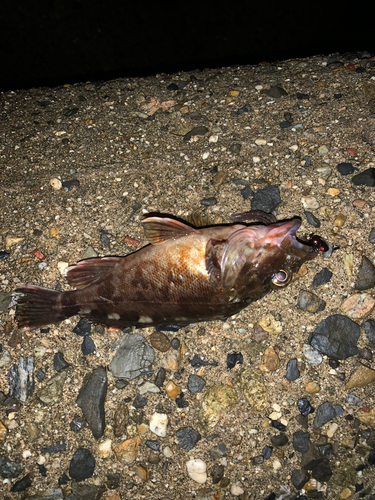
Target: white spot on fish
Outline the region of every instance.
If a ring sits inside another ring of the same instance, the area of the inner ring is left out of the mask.
[[[120,315],[116,313],[111,313],[107,315],[107,318],[111,320],[118,320],[120,319]]]
[[[153,323],[153,319],[149,317],[145,316],[140,316],[138,322],[141,323]]]
[[[81,315],[87,315],[91,313],[91,309],[83,309],[79,311],[78,314]]]
[[[188,320],[187,319],[186,317],[176,317],[175,320],[178,321],[184,322]]]

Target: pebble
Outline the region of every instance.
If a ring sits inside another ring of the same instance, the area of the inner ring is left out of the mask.
[[[227,449],[225,445],[222,441],[219,441],[217,445],[209,450],[209,454],[212,460],[218,460],[222,458],[226,455]]]
[[[284,446],[289,443],[288,437],[284,434],[279,434],[271,437],[271,443],[276,447],[280,447]]]
[[[92,246],[88,246],[84,253],[83,252],[82,259],[88,259],[94,257],[98,257],[98,253],[96,252]]]
[[[361,263],[357,275],[357,279],[355,283],[355,289],[362,291],[375,287],[375,268],[373,264],[367,257],[363,255]]]
[[[201,409],[199,415],[199,429],[203,432],[207,433],[207,431],[213,428],[227,413],[233,409],[237,402],[237,398],[236,391],[231,387],[217,383],[214,383],[207,389],[202,398],[201,403]]]
[[[148,340],[152,347],[157,350],[161,352],[165,352],[169,350],[171,346],[171,344],[168,338],[165,334],[161,332],[156,331],[151,334],[151,335]]]
[[[301,290],[299,294],[297,303],[297,307],[303,310],[313,313],[319,312],[325,309],[326,305],[326,302],[318,297],[317,295],[311,292],[305,290]]]
[[[62,187],[66,190],[64,191],[69,191],[73,190],[74,187],[76,187],[80,186],[80,181],[76,179],[72,179],[72,180],[63,181],[62,183]]]
[[[99,367],[95,369],[84,378],[76,403],[81,409],[84,417],[94,437],[98,439],[103,435],[105,426],[105,411],[104,406],[107,390],[107,373],[105,367]]]
[[[287,93],[282,87],[275,85],[276,86],[271,86],[271,88],[267,91],[267,95],[270,97],[277,98],[287,95]]]
[[[226,361],[228,370],[229,369],[233,369],[237,363],[239,364],[243,364],[243,356],[241,352],[235,352],[231,353],[228,353],[227,356],[227,361]]]
[[[332,173],[332,171],[330,167],[324,166],[322,166],[315,169],[315,170],[320,177],[325,181],[327,181],[330,177]]]
[[[17,361],[17,363],[12,366],[8,372],[7,377],[9,388],[9,395],[24,402],[31,397],[34,391],[34,376],[33,378],[34,361],[34,357],[25,357],[27,358],[20,357]]]
[[[273,448],[269,446],[265,446],[262,450],[262,454],[264,458],[264,460],[269,460],[272,454]]]
[[[346,148],[346,151],[353,157],[357,156],[358,155],[358,151],[356,149],[352,148]]]
[[[243,199],[246,200],[250,198],[254,193],[249,186],[247,186],[242,189],[241,189],[240,193]]]
[[[269,213],[273,212],[282,201],[280,195],[279,188],[276,186],[269,186],[264,188],[257,191],[251,201],[251,210],[260,210]]]
[[[182,359],[181,349],[179,350],[171,350],[167,352],[166,356],[165,356],[160,360],[160,364],[162,368],[173,371],[173,372],[177,372],[179,371],[181,367]]]
[[[12,293],[6,292],[0,292],[0,312],[3,312],[7,310],[12,299]]]
[[[189,477],[199,484],[203,484],[207,481],[206,464],[205,462],[199,459],[190,459],[186,464],[186,466]]]
[[[302,416],[306,417],[309,414],[314,412],[314,408],[311,405],[309,401],[305,398],[299,398],[297,402],[297,406]],[[312,393],[314,392],[309,392]]]
[[[359,407],[363,404],[363,400],[356,396],[351,394],[348,394],[345,398],[345,402],[350,405],[353,406],[359,406]]]
[[[8,252],[4,251],[0,251],[0,260],[4,260],[3,261],[7,259],[8,259],[10,254]]]
[[[12,461],[9,460],[6,455],[2,455],[1,457],[0,455],[0,476],[5,479],[13,479],[17,477],[23,472],[24,468],[24,466],[16,462]]]
[[[363,185],[373,187],[375,187],[375,168],[369,168],[364,171],[352,177],[352,183],[357,186],[361,186]]]
[[[181,344],[180,340],[176,337],[174,337],[171,341],[171,347],[176,350],[180,349],[181,345]]]
[[[364,293],[360,294],[354,294],[349,297],[343,302],[342,307],[343,312],[350,318],[357,319],[361,319],[367,316],[371,311],[374,307],[375,303],[375,299],[371,295]]]
[[[345,388],[349,390],[356,387],[364,387],[372,383],[375,379],[375,370],[372,369],[366,366],[361,364],[354,371],[350,376],[345,386]]]
[[[297,490],[301,490],[304,486],[309,480],[310,479],[310,475],[305,471],[300,469],[294,469],[292,472],[291,477],[291,481],[293,485]]]
[[[276,335],[281,333],[282,331],[282,326],[281,322],[276,320],[273,315],[269,314],[267,314],[261,318],[259,322],[260,327],[265,331],[271,334]]]
[[[22,242],[25,239],[22,237],[6,237],[5,239],[6,249],[8,249],[15,245]]]
[[[156,394],[160,392],[160,388],[155,385],[155,384],[148,381],[147,381],[139,387],[139,393],[142,395],[147,393],[151,393]]]
[[[359,326],[346,316],[337,314],[328,317],[320,322],[316,329],[310,335],[308,341],[313,348],[332,359],[338,360],[345,359],[358,354],[357,344],[360,334],[360,330]]]
[[[308,223],[312,226],[316,228],[318,228],[321,226],[321,222],[319,220],[312,212],[308,211],[304,211],[304,214],[306,218]]]
[[[319,204],[316,198],[311,196],[305,196],[301,198],[301,201],[303,205],[305,211],[316,210],[318,209],[320,205]]]
[[[174,400],[180,395],[181,391],[181,387],[176,385],[173,381],[170,381],[166,384],[165,389],[169,398],[173,400]]]
[[[251,106],[249,104],[245,104],[244,106],[240,108],[235,112],[235,116],[239,116],[244,113],[246,112],[250,112],[251,110]]]
[[[220,482],[224,475],[224,473],[225,469],[223,465],[216,464],[215,463],[210,472],[210,476],[211,474],[213,484],[216,484]]]
[[[203,126],[197,126],[192,129],[187,133],[184,135],[183,139],[186,143],[187,142],[193,137],[198,136],[202,136],[206,134],[209,130],[207,127]]]
[[[212,183],[215,189],[218,190],[219,190],[222,185],[226,180],[228,176],[228,173],[223,171],[220,171],[213,175],[212,179]]]
[[[327,283],[332,279],[333,274],[328,268],[324,268],[314,276],[313,282],[313,286],[317,287]]]
[[[128,465],[132,464],[136,460],[138,453],[138,448],[141,442],[141,438],[139,436],[135,436],[120,443],[113,446],[113,450],[115,454],[117,459],[124,465]]]
[[[292,381],[297,380],[300,376],[300,372],[297,365],[297,360],[298,359],[294,358],[290,360],[289,360],[286,367],[286,374],[285,376],[287,380]]]
[[[90,334],[91,330],[91,324],[87,319],[83,318],[78,321],[78,322],[74,328],[73,331],[75,334],[83,337]]]
[[[149,448],[154,451],[159,451],[160,449],[160,443],[156,440],[146,440],[145,445]]]
[[[86,427],[86,422],[83,418],[79,416],[75,416],[70,423],[70,429],[74,432],[78,432],[82,430],[82,429]]]
[[[368,340],[370,343],[375,345],[375,320],[371,319],[369,319],[362,323],[361,327],[364,331]]]
[[[156,375],[155,380],[154,382],[156,386],[160,388],[161,387],[163,386],[166,376],[166,372],[165,368],[161,367],[158,371]]]
[[[201,201],[200,199],[200,204],[202,204],[204,206],[212,206],[217,204],[218,203],[216,198],[214,197],[209,197],[205,198],[204,197]]]
[[[269,403],[268,401],[269,395],[263,379],[262,372],[251,366],[243,371],[238,377],[238,384],[253,411],[258,412],[262,412],[267,408]]]
[[[303,353],[305,357],[307,362],[312,365],[315,366],[319,365],[322,361],[322,357],[318,351],[314,349],[308,344],[304,344],[303,347]]]
[[[124,401],[120,401],[117,405],[114,415],[113,422],[113,430],[115,437],[120,437],[126,434],[127,427],[129,420],[129,414],[128,405]]]
[[[352,174],[356,169],[354,167],[351,163],[346,163],[344,162],[337,165],[337,169],[340,174],[344,176]]]
[[[280,365],[280,360],[278,355],[273,346],[269,347],[265,350],[263,359],[263,363],[260,368],[263,371],[275,371],[279,369]]]
[[[318,150],[319,155],[324,155],[328,153],[328,149],[327,146],[323,145],[319,147]]]
[[[331,196],[332,197],[338,196],[340,194],[340,190],[339,190],[336,188],[330,188],[327,190],[327,194]]]
[[[85,335],[82,342],[81,347],[81,351],[84,356],[91,354],[95,351],[96,347],[94,341],[87,335]]]
[[[57,178],[51,178],[49,183],[50,183],[51,188],[54,190],[60,190],[62,187],[62,182]]]
[[[324,402],[317,408],[316,415],[313,422],[313,429],[317,429],[323,426],[324,424],[338,416],[342,415],[343,411],[341,407],[337,405],[333,406],[330,402]]]
[[[14,483],[12,486],[10,491],[13,492],[19,492],[23,491],[28,488],[32,486],[32,482],[29,474],[28,474],[22,478]]]
[[[309,449],[310,443],[310,435],[308,432],[298,431],[293,433],[293,448],[297,451],[301,453],[307,453]]]
[[[333,225],[337,227],[342,227],[344,225],[347,218],[346,216],[342,214],[339,214],[334,218]]]
[[[123,378],[132,380],[151,368],[151,366],[154,360],[154,351],[147,343],[146,339],[142,335],[126,333],[122,339],[121,343],[110,364],[110,368],[114,377],[119,378]]]
[[[237,497],[244,494],[244,490],[241,484],[242,483],[237,482],[233,484],[232,483],[230,490],[230,491],[233,496],[237,496]]]
[[[189,426],[186,426],[176,431],[176,436],[178,440],[178,445],[182,448],[189,451],[194,448],[201,438],[201,434]]]
[[[165,437],[167,433],[168,416],[165,414],[156,412],[151,416],[149,425],[151,432],[160,437]]]
[[[354,201],[353,199],[352,205],[357,208],[361,209],[365,206],[367,202],[365,200],[361,199],[355,199]]]
[[[83,448],[78,448],[75,452],[70,462],[69,469],[69,476],[75,480],[79,482],[91,477],[94,473],[96,462],[95,464],[95,459],[89,449]]]
[[[132,406],[137,409],[145,407],[147,405],[148,399],[147,397],[144,397],[139,394],[137,394],[133,401]]]
[[[375,228],[372,228],[369,234],[369,238],[368,238],[370,243],[374,244],[375,242]]]
[[[62,393],[64,384],[68,374],[69,373],[65,370],[58,373],[48,380],[44,388],[43,388],[37,393],[37,397],[45,404],[53,404],[57,403],[61,401]]]
[[[111,439],[107,439],[99,444],[98,447],[98,457],[104,459],[110,457],[112,454],[112,441]]]
[[[61,352],[57,352],[54,356],[53,360],[53,364],[55,371],[59,372],[70,367],[71,366],[64,358],[64,354]]]
[[[195,393],[199,393],[202,391],[206,384],[205,380],[199,376],[195,374],[190,374],[188,379],[187,386],[188,390],[192,393],[197,394]]]

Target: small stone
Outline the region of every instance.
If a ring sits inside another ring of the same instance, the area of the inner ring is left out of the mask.
[[[64,371],[58,373],[50,379],[47,382],[44,388],[41,389],[37,394],[38,397],[43,403],[48,404],[56,403],[60,401],[62,396],[63,386],[67,377],[68,373],[65,369]]]
[[[361,263],[358,271],[357,278],[355,285],[355,289],[362,291],[375,287],[375,268],[373,264],[367,257],[363,255]]]
[[[375,304],[375,299],[371,295],[364,293],[360,294],[354,294],[349,297],[343,302],[342,307],[343,312],[350,318],[357,319],[361,319],[365,317],[370,313],[373,308]]]
[[[251,210],[261,210],[267,213],[273,212],[282,201],[280,195],[279,188],[276,186],[269,186],[262,189],[258,190],[254,196],[251,201]]]
[[[117,458],[122,464],[127,465],[132,464],[136,460],[138,453],[138,448],[141,442],[141,438],[139,436],[135,436],[135,437],[128,439],[117,445],[113,446],[113,450]]]
[[[317,287],[329,282],[334,274],[327,268],[323,268],[320,272],[315,275],[313,281],[313,286]]]
[[[105,426],[105,413],[104,406],[107,389],[107,375],[105,367],[99,367],[95,369],[84,378],[76,403],[81,409],[84,417],[95,438],[98,439],[103,435]]]
[[[330,188],[327,190],[327,194],[331,196],[331,197],[335,197],[339,195],[341,191],[336,188]]]
[[[60,190],[62,187],[62,182],[57,178],[51,178],[50,181],[50,186],[51,186],[53,190]]]
[[[269,347],[264,351],[263,365],[259,368],[263,371],[276,371],[280,366],[280,361],[278,355],[274,349],[273,347]]]
[[[214,447],[209,450],[209,454],[212,460],[218,460],[222,458],[226,455],[227,449],[225,445],[222,441],[219,441],[216,447]]]
[[[310,476],[307,472],[300,469],[294,469],[292,472],[291,477],[291,481],[294,487],[298,490],[302,489],[307,482],[310,478]]]
[[[293,434],[293,448],[297,451],[301,453],[307,453],[309,449],[310,443],[310,436],[308,432],[298,431],[294,433]]]
[[[253,192],[249,186],[247,186],[240,190],[240,192],[242,197],[245,200],[249,199],[254,193]]]
[[[369,242],[373,244],[375,243],[375,228],[372,228],[369,234]]]
[[[273,448],[269,446],[265,446],[262,451],[262,454],[265,460],[267,460],[271,457],[273,449]]]
[[[253,335],[255,342],[260,343],[261,343],[268,338],[268,333],[258,324],[256,324],[254,328],[254,331]]]
[[[79,416],[75,416],[70,423],[70,429],[74,432],[78,432],[82,430],[82,429],[86,427],[86,422],[83,418]]]
[[[306,211],[305,210],[304,214],[306,217],[307,222],[312,226],[316,228],[318,228],[321,226],[321,222],[319,220],[312,212]]]
[[[349,390],[355,387],[364,387],[371,383],[375,380],[375,370],[361,364],[354,371],[350,376],[345,386]]]
[[[352,183],[357,186],[361,186],[363,185],[373,187],[375,187],[375,168],[369,168],[364,171],[352,177]]]
[[[314,408],[311,405],[309,401],[305,398],[299,398],[297,402],[297,406],[302,416],[304,416],[304,417],[313,412],[314,412]]]
[[[282,331],[282,326],[281,322],[276,320],[273,315],[269,314],[264,315],[259,322],[260,327],[267,332],[274,335],[280,334]]]
[[[124,401],[120,401],[117,406],[114,414],[113,425],[113,429],[115,437],[120,437],[126,434],[126,431],[129,420],[129,414],[128,405]]]
[[[199,427],[202,432],[206,432],[214,427],[224,415],[231,411],[237,402],[237,396],[234,389],[226,385],[215,383],[210,386],[205,392],[201,401],[201,409],[199,415]]]
[[[359,358],[360,358],[367,361],[372,361],[373,357],[372,351],[368,348],[367,347],[363,348],[360,348],[358,354]]]
[[[334,434],[337,430],[338,428],[338,424],[336,423],[332,423],[327,431],[327,437],[332,438]]]
[[[171,346],[170,342],[168,338],[164,333],[155,331],[156,332],[153,332],[149,338],[149,342],[153,348],[161,352],[165,352],[169,350]]]
[[[319,155],[324,155],[328,153],[328,148],[324,145],[323,145],[319,147],[318,150]]]
[[[139,477],[142,481],[147,482],[150,478],[150,473],[145,467],[141,465],[137,465],[135,469],[135,472],[138,478]]]
[[[285,446],[288,442],[288,437],[284,434],[280,434],[271,437],[271,443],[276,447],[280,447]]]
[[[318,202],[315,197],[310,196],[306,196],[301,198],[301,201],[305,210],[306,211],[317,210],[319,207],[320,206]]]
[[[189,477],[199,484],[204,484],[207,480],[206,466],[205,462],[199,459],[192,459],[187,462],[186,465],[187,470]]]
[[[147,440],[145,443],[145,445],[149,448],[154,451],[159,451],[160,449],[160,445],[158,441],[154,440]]]
[[[184,141],[187,142],[193,137],[198,136],[202,136],[206,134],[209,130],[207,127],[203,126],[197,126],[190,130],[183,138]]]
[[[337,227],[342,227],[344,225],[347,218],[344,214],[338,214],[335,218],[333,222],[333,225]]]
[[[202,204],[204,206],[212,206],[217,204],[217,199],[214,197],[208,197],[201,200],[200,199],[200,204]]]
[[[310,382],[306,384],[305,389],[309,394],[315,394],[319,392],[320,392],[320,386],[315,382]]]
[[[327,181],[330,177],[332,172],[331,168],[326,166],[322,166],[315,169],[315,170],[320,177],[325,181]]]
[[[176,438],[177,436],[179,446],[184,449],[189,451],[189,450],[193,449],[198,442],[201,438],[201,434],[189,426],[186,426],[176,431]]]
[[[83,318],[78,321],[78,322],[74,328],[73,331],[75,334],[83,337],[90,334],[91,330],[91,324],[87,319]]]
[[[70,179],[72,180],[63,181],[62,183],[62,187],[67,191],[71,191],[74,187],[78,187],[80,185],[80,181],[76,179]]]
[[[165,437],[167,432],[168,416],[165,414],[156,412],[151,416],[149,426],[151,431],[155,434],[160,437]]]
[[[220,188],[227,178],[228,177],[228,173],[223,171],[218,171],[212,178],[212,183],[215,189],[217,190],[221,189]]]
[[[242,145],[238,143],[234,143],[229,146],[229,151],[233,154],[239,154],[242,148]]]
[[[126,333],[122,339],[121,343],[111,362],[110,367],[114,377],[119,378],[123,378],[132,380],[140,375],[144,370],[148,370],[151,366],[154,360],[154,351],[147,343],[146,339],[142,335]]]
[[[375,320],[371,319],[370,319],[366,321],[361,325],[361,326],[365,333],[368,340],[371,344],[375,344]]]
[[[29,474],[28,474],[21,479],[15,482],[12,486],[10,490],[12,492],[19,492],[23,491],[28,488],[32,486],[32,482]]]
[[[8,460],[8,458],[4,455],[0,457],[0,476],[5,479],[13,479],[17,477],[23,472],[24,468],[22,465],[12,461]]]
[[[268,91],[267,94],[269,97],[278,98],[279,98],[288,94],[287,93],[282,87],[278,86],[274,85],[276,86],[272,86]]]
[[[333,405],[332,407],[332,404],[328,402],[324,402],[317,408],[316,415],[314,419],[313,426],[314,429],[317,429],[323,426],[324,424],[333,419],[337,416],[337,411]]]
[[[347,500],[352,498],[353,497],[353,493],[351,489],[346,487],[340,493],[340,498],[343,500]]]
[[[155,385],[160,388],[161,387],[163,386],[166,376],[166,372],[165,368],[161,367],[159,369],[155,378]]]
[[[231,494],[238,497],[244,494],[244,490],[241,484],[242,483],[237,482],[233,484],[232,483],[230,490]]]
[[[344,176],[352,174],[356,169],[354,167],[351,163],[345,163],[345,162],[337,165],[337,169],[340,174]]]
[[[5,240],[6,249],[8,249],[15,245],[22,242],[25,239],[22,237],[6,237]]]
[[[54,355],[53,362],[54,369],[58,372],[62,371],[62,370],[66,369],[71,366],[64,358],[64,354],[61,352],[59,352]]]
[[[96,349],[94,341],[87,335],[85,335],[82,342],[81,346],[81,350],[82,354],[86,356],[87,355],[92,354],[95,350]]]
[[[309,344],[315,349],[333,359],[337,360],[346,359],[351,356],[358,354],[357,342],[359,338],[360,332],[359,326],[347,317],[340,315],[332,315],[321,321],[315,331],[309,335]]]
[[[215,463],[210,472],[210,476],[211,474],[213,484],[216,484],[220,482],[224,475],[224,472],[225,470],[223,465],[216,464]]]
[[[300,377],[300,372],[297,365],[297,360],[298,359],[294,358],[290,360],[289,360],[286,367],[286,379],[290,381],[294,381]]]
[[[110,457],[112,454],[112,440],[108,439],[99,444],[98,447],[98,457],[104,459]]]
[[[315,366],[319,365],[322,361],[322,357],[318,351],[318,350],[313,349],[310,345],[306,344],[303,344],[303,353],[305,357],[307,362],[312,365]]]
[[[318,297],[317,295],[309,291],[301,290],[298,298],[297,307],[303,310],[313,313],[319,312],[325,309],[326,306],[326,302]]]
[[[179,395],[181,391],[181,387],[176,385],[173,381],[170,381],[166,384],[165,389],[170,399],[175,400]]]
[[[172,349],[179,350],[181,346],[181,344],[180,340],[176,337],[174,337],[171,341],[171,345]]]
[[[353,157],[357,156],[358,155],[358,151],[354,148],[346,148],[346,151]]]
[[[354,201],[353,199],[352,205],[357,208],[361,209],[365,206],[367,202],[365,200],[361,199],[355,199]]]
[[[268,393],[267,389],[264,384],[262,372],[251,366],[250,366],[241,373],[238,378],[238,384],[243,393],[251,407],[253,411],[257,412],[261,412],[265,410],[268,406]]]
[[[17,361],[17,363],[12,366],[8,372],[7,378],[9,385],[9,395],[24,402],[31,397],[34,391],[34,380],[33,376],[34,362],[34,357],[20,357]]]
[[[258,145],[259,145],[263,146],[267,144],[267,141],[265,139],[261,138],[257,138],[254,142]]]
[[[239,364],[243,364],[243,356],[241,352],[235,352],[233,353],[229,353],[227,356],[227,368],[230,369],[234,368],[237,363]]]
[[[190,374],[188,380],[187,386],[189,391],[192,393],[199,393],[202,391],[206,384],[205,380],[199,376],[195,374]]]
[[[82,481],[85,479],[90,478],[94,474],[95,466],[95,458],[89,450],[85,448],[78,448],[75,452],[70,462],[69,469],[69,473],[70,477],[77,481]]]
[[[139,391],[140,395],[143,395],[147,393],[156,394],[160,393],[160,388],[153,383],[148,381],[147,381],[139,387]]]

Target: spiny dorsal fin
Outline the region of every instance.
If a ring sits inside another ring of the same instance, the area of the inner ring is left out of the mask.
[[[99,279],[102,279],[114,266],[122,257],[103,257],[101,258],[92,258],[83,260],[72,266],[68,267],[65,271],[65,275],[69,285],[79,289],[81,289],[92,284]]]
[[[145,236],[149,242],[153,245],[161,244],[170,239],[175,239],[192,234],[198,233],[197,230],[179,221],[170,218],[152,217],[148,217],[142,221]]]

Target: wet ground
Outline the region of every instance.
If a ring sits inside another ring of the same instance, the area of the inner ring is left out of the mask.
[[[372,230],[375,226],[374,160],[375,132],[375,65],[368,53],[285,61],[271,65],[243,66],[168,75],[15,91],[1,95],[0,154],[1,203],[0,226],[0,330],[1,340],[0,473],[4,498],[135,498],[169,499],[190,498],[290,499],[303,498],[374,498],[375,397],[373,384],[375,339],[371,322],[356,335],[355,325],[373,318],[373,281],[358,290],[358,282],[372,276],[374,253]],[[87,336],[71,333],[80,318],[75,317],[44,331],[18,332],[8,293],[25,283],[68,289],[60,270],[86,256],[125,255],[146,244],[140,221],[145,212],[163,212],[187,220],[199,207],[213,223],[227,222],[232,214],[249,210],[255,193],[270,187],[281,195],[274,212],[279,220],[299,216],[303,220],[298,235],[303,239],[315,232],[336,248],[330,256],[315,258],[286,289],[275,291],[226,322],[201,323],[156,336],[154,327],[136,331],[153,350],[152,363],[135,378],[114,377],[112,361],[118,346],[130,335],[95,326]],[[310,351],[309,336],[323,320],[334,315],[350,316],[350,344],[340,356]],[[85,425],[76,399],[89,377],[103,376],[95,394],[104,401],[105,427],[94,436],[91,424]],[[313,287],[313,277],[325,267],[333,274],[329,281]],[[168,416],[165,435],[151,431],[160,415]],[[310,308],[300,302],[301,291],[314,292]],[[79,460],[83,473],[77,473],[74,454],[83,447],[86,451]],[[198,459],[198,473],[186,470],[189,460]],[[54,397],[45,391],[60,376]],[[312,405],[304,417],[299,399]],[[235,354],[235,364],[228,368],[228,354]],[[369,258],[369,267],[363,272],[363,256]],[[364,172],[366,177],[353,182],[354,175]],[[19,377],[27,382],[26,389],[20,388]]]

